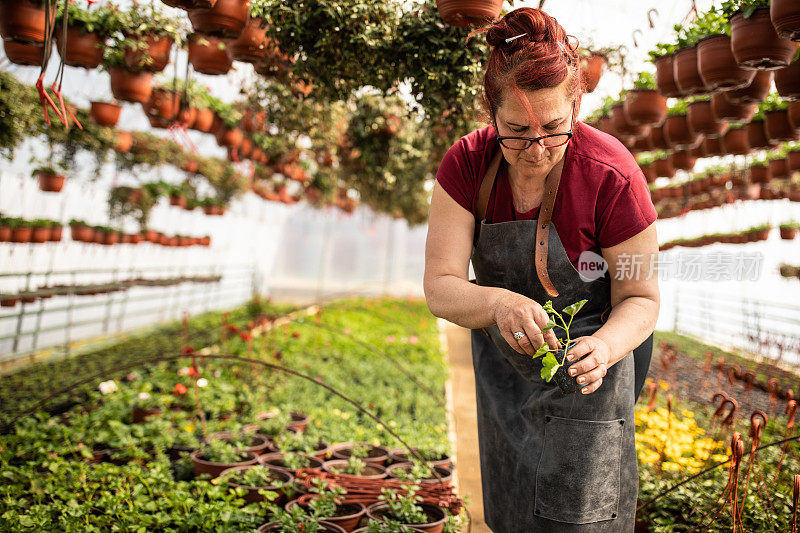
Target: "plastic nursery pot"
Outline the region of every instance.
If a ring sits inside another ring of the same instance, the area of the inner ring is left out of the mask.
[[[673,53],[656,59],[654,62],[656,69],[656,84],[660,93],[666,97],[679,97],[683,94],[675,82],[674,69],[674,63],[675,57]]]
[[[779,227],[779,231],[781,239],[786,240],[793,240],[796,236],[799,228],[793,227]]]
[[[9,61],[17,65],[30,66],[37,66],[42,64],[45,49],[43,45],[39,43],[28,43],[5,39],[3,42],[4,50]]]
[[[405,463],[410,461],[410,457],[414,456],[409,453],[407,449],[403,448],[394,449],[389,451],[389,458],[392,463]],[[453,463],[452,458],[446,455],[440,455],[435,459],[427,462],[428,465],[441,466],[450,469],[453,467]],[[419,452],[419,449],[413,448],[418,452]]]
[[[788,152],[787,157],[787,168],[791,171],[796,171],[800,170],[800,150],[795,150],[797,151],[792,151]]]
[[[131,71],[121,67],[113,67],[109,69],[111,80],[111,89],[113,94],[116,99],[126,101],[136,102],[144,104],[149,101],[152,91],[152,73],[143,71],[139,72]]]
[[[66,178],[64,175],[47,172],[38,172],[37,177],[38,185],[40,190],[46,192],[60,192],[64,185]]]
[[[764,113],[764,127],[767,138],[772,142],[786,142],[795,140],[800,137],[800,132],[797,132],[789,120],[788,110],[775,110]]]
[[[242,452],[242,455],[247,456],[247,459],[238,462],[230,463],[221,463],[209,461],[204,459],[205,450],[200,449],[191,453],[190,457],[193,463],[195,475],[209,474],[213,477],[217,477],[225,470],[231,468],[256,464],[258,460],[256,455],[248,452]]]
[[[628,92],[623,106],[625,115],[631,124],[656,126],[661,124],[665,120],[667,113],[667,99],[657,91],[650,89],[634,89]]]
[[[376,446],[364,443],[358,443],[367,446],[367,457],[362,459],[366,464],[384,466],[389,458],[389,453],[388,449],[382,446]],[[330,447],[334,459],[346,460],[350,458],[354,443],[341,443]]]
[[[259,494],[259,490],[267,490],[276,492],[279,496],[271,502],[275,505],[280,506],[284,505],[287,500],[287,496],[282,487],[274,485],[253,486],[241,484],[231,477],[227,481],[228,486],[235,488],[244,488],[247,492],[244,497],[245,500],[248,504],[263,501],[265,496]],[[283,483],[290,483],[294,480],[294,476],[286,470],[274,468],[269,465],[261,465],[268,469],[273,480]],[[225,470],[220,474],[223,476],[244,472],[256,465],[241,466],[233,467]]]
[[[707,91],[712,92],[720,90],[724,91],[746,87],[751,83],[755,75],[755,71],[743,69],[739,67],[731,50],[731,38],[726,35],[713,35],[700,40],[697,45],[698,57],[698,71]]]
[[[494,19],[500,14],[503,4],[502,0],[436,0],[437,9],[445,23],[452,26],[460,27],[479,26]]]
[[[256,531],[268,533],[279,533],[283,531],[281,524],[278,522],[270,522],[259,527]],[[346,531],[337,525],[334,524],[327,521],[320,521],[320,525],[323,526],[322,533],[346,533]]]
[[[296,471],[288,467],[285,461],[285,454],[278,452],[273,452],[269,453],[265,453],[259,457],[259,462],[266,465],[289,472],[294,472]],[[312,469],[322,470],[323,461],[316,457],[305,454],[299,454],[306,458],[308,462],[307,468],[314,468]]]
[[[124,60],[127,67],[132,70],[143,70],[149,72],[155,73],[163,71],[169,63],[170,55],[173,43],[171,37],[148,34],[142,36],[126,35],[127,38],[138,41],[139,46],[126,48],[124,55]]]
[[[568,372],[569,367],[578,362],[577,360],[572,362],[566,361],[565,356],[566,351],[574,347],[576,343],[574,341],[569,345],[555,354],[555,358],[559,361],[565,361],[557,370],[553,378],[553,380],[559,387],[564,394],[571,394],[577,392],[579,387],[574,377],[570,376]]]
[[[711,99],[711,107],[714,118],[718,121],[743,122],[749,122],[754,115],[758,107],[756,103],[744,104],[733,103],[726,97],[724,93],[715,93]]]
[[[652,126],[649,133],[650,143],[653,149],[658,150],[666,150],[670,148],[664,135],[664,128],[663,124],[660,126]]]
[[[409,463],[398,463],[387,467],[387,474],[389,478],[396,479],[401,479],[403,478],[402,474],[398,476],[397,471],[401,471],[408,472],[412,467],[412,463],[408,462]],[[449,482],[452,478],[452,469],[441,466],[432,466],[441,478],[441,482]],[[419,479],[418,482],[424,484],[440,483],[440,481],[433,473],[429,478]]]
[[[432,533],[441,533],[443,528],[446,517],[445,513],[440,507],[427,504],[419,504],[428,518],[427,524],[408,524],[408,525],[421,531]],[[371,505],[367,509],[367,516],[373,520],[384,521],[388,511],[386,502],[379,502]]]
[[[40,244],[50,241],[52,235],[52,231],[50,227],[33,227],[31,233],[31,237],[30,242]]]
[[[167,121],[171,121],[177,118],[180,104],[180,95],[175,92],[162,89],[154,89],[147,103],[143,105],[143,109],[148,116],[156,116]]]
[[[276,452],[270,437],[256,433],[251,434],[247,435],[251,440],[250,446],[242,449],[242,451],[251,453],[257,456],[259,456],[265,453]],[[208,439],[211,440],[216,439],[229,441],[233,438],[232,433],[225,431],[209,435]]]
[[[11,1],[5,0],[0,3],[0,34],[4,39],[27,43],[42,43],[44,39],[46,13],[42,3],[25,0]]]
[[[94,122],[100,126],[109,127],[114,127],[118,123],[122,108],[121,106],[113,103],[101,102],[91,102],[90,115]]]
[[[74,25],[67,28],[66,48],[63,58],[65,64],[69,66],[89,69],[93,69],[98,67],[102,61],[104,50],[104,39],[98,34],[94,32],[85,32],[83,25]],[[59,55],[64,51],[63,30],[57,26],[54,31]]]
[[[303,413],[297,412],[291,412],[290,415],[291,420],[287,425],[286,429],[290,431],[303,432],[306,428],[310,420],[309,416]]]
[[[687,96],[701,94],[708,92],[698,70],[698,55],[697,48],[693,46],[691,47],[683,48],[675,52],[674,69],[674,77],[676,85],[683,95]]]
[[[214,37],[193,35],[188,38],[188,47],[189,61],[192,65],[195,71],[209,75],[222,75],[227,73],[232,67],[232,60],[229,49],[221,39]]]
[[[777,33],[781,38],[796,41],[800,41],[800,5],[794,0],[772,0],[770,3],[770,18]]]
[[[242,143],[244,139],[242,131],[237,128],[221,128],[217,133],[217,141],[219,145],[229,148],[238,148]]]
[[[217,37],[236,39],[243,31],[250,16],[250,0],[217,0],[211,8],[191,10],[188,15],[195,32]]]
[[[786,67],[775,71],[775,85],[778,93],[784,100],[800,100],[800,60],[796,60]]]
[[[345,503],[336,505],[335,517],[325,517],[326,522],[339,526],[345,531],[351,531],[358,526],[366,512],[366,506],[361,503]],[[298,505],[308,510],[308,505],[312,496],[306,495],[286,503],[284,509],[290,512],[293,506]]]
[[[787,66],[797,50],[799,44],[779,37],[771,21],[768,7],[756,9],[747,19],[741,11],[731,18],[731,48],[738,65],[743,68],[750,69],[769,70]]]
[[[8,226],[0,224],[0,242],[10,242],[11,238],[11,233],[12,231],[10,226]]]
[[[581,74],[585,92],[590,93],[595,90],[602,76],[607,60],[605,56],[599,53],[594,52],[588,57],[581,59]]]
[[[384,467],[377,464],[366,463],[359,475],[346,474],[342,473],[346,470],[348,464],[348,460],[338,459],[323,462],[323,470],[329,473],[334,474],[349,475],[360,478],[369,479],[383,479],[387,477],[386,469]]]
[[[687,107],[687,118],[690,130],[697,134],[702,134],[708,137],[719,137],[727,130],[728,126],[727,122],[717,120],[713,113],[711,100],[699,100],[690,103]]]
[[[722,141],[722,137],[710,138],[712,137],[705,137],[701,146],[705,157],[717,156],[721,156],[725,155],[725,150]]]

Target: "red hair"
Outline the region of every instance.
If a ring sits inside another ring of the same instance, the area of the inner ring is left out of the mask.
[[[485,68],[483,86],[483,102],[492,119],[502,102],[504,88],[510,87],[521,100],[533,120],[534,116],[527,100],[521,92],[556,87],[569,77],[568,94],[573,99],[583,92],[580,73],[580,64],[577,52],[577,39],[569,37],[557,20],[539,9],[524,7],[512,11],[490,25],[472,32],[470,37],[476,33],[486,33],[486,39],[492,50]]]

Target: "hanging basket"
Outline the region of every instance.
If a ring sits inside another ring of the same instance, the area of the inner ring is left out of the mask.
[[[712,105],[710,100],[699,100],[690,103],[687,107],[687,117],[690,129],[696,133],[705,135],[707,137],[719,137],[728,129],[728,122],[717,120],[712,111]]]
[[[46,13],[43,4],[26,0],[0,0],[0,35],[5,39],[18,41],[24,43],[44,43]],[[54,7],[51,16],[55,13]]]
[[[94,122],[100,126],[109,127],[114,127],[118,122],[122,108],[121,106],[113,103],[101,102],[91,102],[90,115]]]
[[[264,22],[261,18],[254,18],[250,17],[244,29],[238,38],[228,43],[231,56],[234,60],[254,64],[256,64],[265,60],[268,52],[268,39],[266,35],[266,28]]]
[[[746,87],[734,90],[730,90],[723,93],[730,102],[741,104],[761,103],[766,97],[769,94],[774,73],[766,70],[758,70],[751,84]]]
[[[581,75],[585,92],[590,93],[595,90],[603,74],[604,69],[607,63],[607,59],[603,54],[592,52],[590,56],[581,59]]]
[[[665,138],[672,149],[692,148],[699,140],[699,135],[691,131],[688,124],[688,120],[686,115],[675,115],[667,117],[664,127]]]
[[[748,19],[740,12],[731,17],[731,44],[733,53],[739,66],[746,69],[770,70],[784,67],[788,65],[798,48],[798,44],[779,37],[772,23],[770,16],[770,8],[764,7],[754,10]]]
[[[436,0],[437,8],[444,22],[449,25],[459,27],[463,27],[480,26],[494,19],[499,16],[502,9],[503,0]]]
[[[752,150],[749,144],[748,132],[745,126],[733,129],[729,129],[723,137],[723,146],[726,153],[730,155],[748,155]]]
[[[624,104],[624,112],[629,122],[636,125],[648,125],[653,126],[660,125],[665,120],[667,113],[667,99],[657,91],[649,89],[634,89],[628,92]]]
[[[698,71],[698,53],[696,47],[687,47],[675,52],[674,69],[674,77],[677,87],[684,96],[689,96],[707,93],[705,85]]]
[[[130,151],[132,147],[133,143],[133,137],[131,133],[126,131],[117,131],[115,141],[115,151],[122,153],[126,153]]]
[[[711,99],[711,106],[715,119],[719,121],[740,122],[749,122],[754,115],[757,109],[757,104],[736,104],[729,101],[725,94],[720,92],[713,95]]]
[[[9,61],[17,65],[30,66],[37,66],[42,65],[45,47],[41,44],[33,43],[26,43],[14,40],[4,39],[3,43],[5,53]]]
[[[724,91],[746,87],[751,83],[755,75],[755,71],[739,68],[731,49],[731,38],[726,35],[713,35],[700,40],[697,45],[698,61],[698,71],[707,91],[711,92],[720,90]]]
[[[209,75],[224,75],[232,68],[232,59],[229,51],[223,40],[214,37],[197,35],[192,35],[188,40],[188,48],[189,60],[195,71]]]
[[[623,103],[617,103],[611,109],[611,125],[615,132],[620,136],[628,136],[639,137],[648,134],[649,125],[637,125],[630,122],[627,117],[624,111],[624,107]]]
[[[127,38],[137,41],[138,46],[125,48],[124,60],[127,67],[132,70],[142,70],[155,73],[163,71],[169,63],[173,42],[170,37],[150,34],[141,36],[126,35]]]
[[[114,96],[117,100],[144,103],[148,102],[152,93],[152,73],[143,71],[139,72],[134,71],[130,71],[122,67],[111,67],[109,71],[111,78],[111,89]]]
[[[96,32],[85,32],[82,25],[76,26],[68,26],[67,31],[66,50],[62,59],[66,65],[79,68],[93,69],[98,67],[102,61],[104,52],[104,40]],[[56,28],[54,32],[56,40],[58,53],[61,54],[63,49],[63,28]]]
[[[788,112],[789,120],[795,130],[800,130],[800,101],[789,102]]]
[[[764,113],[764,129],[767,137],[771,143],[786,142],[797,140],[800,136],[789,121],[788,110],[775,110]]]
[[[679,97],[683,95],[675,82],[674,68],[675,54],[670,54],[656,59],[654,62],[656,69],[656,84],[660,93],[666,97]]]
[[[64,185],[66,177],[64,175],[47,172],[38,172],[36,176],[37,178],[39,189],[45,192],[53,192],[57,193],[61,191]]]
[[[778,94],[785,100],[800,100],[800,60],[796,60],[786,67],[775,71],[775,83]]]
[[[200,9],[189,11],[188,15],[195,32],[216,37],[234,39],[238,38],[243,31],[250,17],[250,0],[217,0],[212,8],[206,9]]]
[[[796,41],[800,41],[800,4],[795,0],[771,0],[770,5],[770,17],[773,25],[777,33],[781,38]]]
[[[767,136],[763,120],[756,120],[758,121],[753,121],[746,125],[749,146],[754,149],[769,149],[773,144]]]

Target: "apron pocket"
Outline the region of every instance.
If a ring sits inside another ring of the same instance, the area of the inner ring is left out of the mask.
[[[566,523],[582,524],[617,518],[620,493],[620,477],[624,419],[600,421],[571,419],[546,415],[544,427],[543,448],[536,473],[535,502],[535,516]]]

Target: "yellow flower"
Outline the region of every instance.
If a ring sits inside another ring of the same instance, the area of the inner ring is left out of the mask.
[[[661,389],[665,391],[669,390],[670,386],[669,385],[666,381],[662,380],[658,380],[658,384]]]
[[[189,424],[183,427],[184,431],[188,432],[192,432],[195,430],[195,426],[193,424]]]

